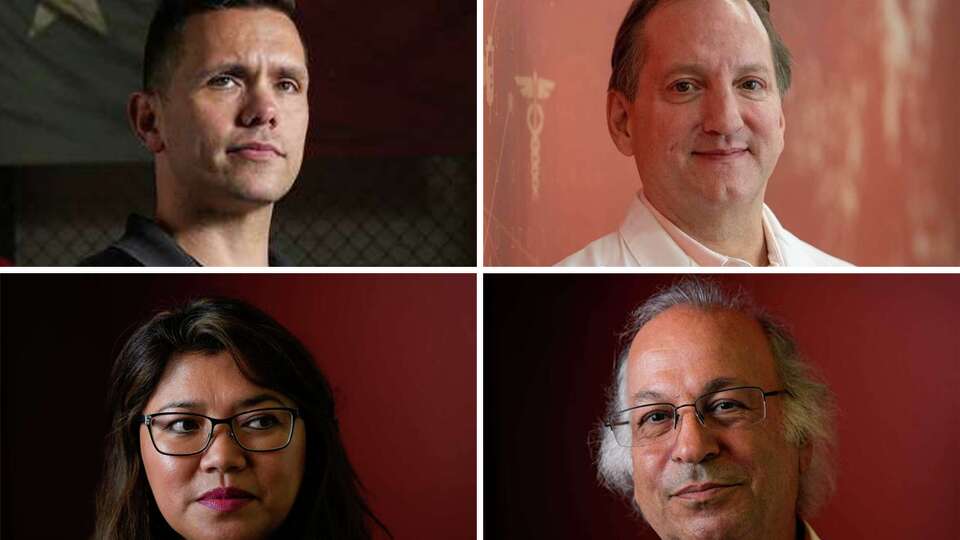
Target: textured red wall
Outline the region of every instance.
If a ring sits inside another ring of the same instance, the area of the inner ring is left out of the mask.
[[[369,497],[367,502],[398,538],[474,539],[476,526],[476,276],[379,276],[214,275],[6,276],[2,276],[2,421],[3,538],[84,538],[92,532],[94,490],[98,480],[106,416],[103,400],[110,365],[126,334],[157,309],[196,296],[223,295],[242,298],[265,310],[295,334],[314,355],[334,389],[345,445]],[[57,520],[49,520],[50,504],[57,504]],[[51,502],[50,491],[56,488],[56,501]]]
[[[960,120],[960,75],[957,70],[960,41],[960,3],[943,0],[807,0],[803,2],[773,2],[773,19],[795,57],[794,85],[785,101],[786,147],[767,191],[767,201],[787,228],[805,240],[858,265],[960,265],[960,133],[954,128]],[[600,2],[487,0],[484,6],[484,260],[489,265],[550,265],[618,226],[639,180],[633,162],[617,152],[607,133],[604,108],[612,41],[630,1],[624,0]],[[535,73],[539,81],[537,100],[528,91]]]
[[[838,491],[812,523],[821,537],[890,540],[906,538],[954,540],[960,527],[960,463],[960,423],[955,419],[960,402],[960,336],[957,331],[956,301],[960,296],[960,275],[789,275],[717,276],[727,286],[740,286],[792,328],[800,347],[838,397]],[[618,338],[630,310],[675,277],[667,275],[487,275],[484,280],[484,458],[485,533],[491,538],[614,539],[657,538],[634,519],[627,505],[598,486],[586,437],[604,413],[604,391],[610,380]]]

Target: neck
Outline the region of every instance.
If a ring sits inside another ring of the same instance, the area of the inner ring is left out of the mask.
[[[676,209],[660,201],[655,193],[645,193],[652,206],[671,222],[686,233],[712,250],[723,255],[744,260],[755,266],[768,266],[768,256],[762,220],[762,198],[746,203],[736,205],[727,203],[706,207],[700,206]]]
[[[180,247],[204,266],[269,266],[269,234],[273,205],[267,204],[245,212],[235,213],[222,213],[162,203],[158,200],[156,221],[171,234]]]

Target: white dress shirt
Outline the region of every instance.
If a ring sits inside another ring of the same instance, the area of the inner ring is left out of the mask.
[[[746,261],[717,253],[687,234],[667,219],[650,204],[641,190],[631,205],[619,230],[594,241],[581,250],[559,262],[555,266],[670,266],[675,267],[698,266],[753,266]],[[846,262],[832,256],[800,240],[781,225],[771,210],[764,203],[762,213],[762,222],[770,266],[851,266]]]

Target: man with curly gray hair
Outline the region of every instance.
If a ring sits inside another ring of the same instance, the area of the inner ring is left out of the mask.
[[[806,521],[833,491],[834,481],[829,455],[834,443],[834,398],[829,388],[815,377],[809,365],[800,356],[793,338],[784,326],[754,305],[744,294],[731,292],[706,279],[686,278],[652,296],[631,314],[624,336],[625,347],[616,364],[604,421],[597,429],[599,480],[605,487],[633,502],[634,506],[661,538],[706,538],[792,540],[814,540],[818,538]]]

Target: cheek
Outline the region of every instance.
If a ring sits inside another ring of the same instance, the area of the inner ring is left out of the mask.
[[[291,460],[278,456],[271,456],[263,455],[255,465],[260,474],[259,481],[262,487],[266,488],[270,494],[270,504],[273,513],[286,514],[294,502],[301,478],[301,472]]]
[[[207,148],[221,146],[225,144],[229,134],[233,130],[234,116],[225,103],[215,103],[213,104],[199,104],[191,112],[190,124],[194,127],[193,137],[197,145],[201,145]]]
[[[784,136],[784,126],[782,113],[780,107],[767,105],[762,106],[758,106],[747,109],[744,115],[745,121],[752,131],[760,140],[764,144],[773,149],[782,148]]]
[[[786,487],[790,482],[790,478],[798,475],[799,467],[798,451],[787,443],[779,431],[757,433],[752,437],[743,437],[729,441],[730,454],[737,463],[750,472],[754,484],[762,492],[768,492],[771,486]]]
[[[270,491],[272,512],[277,517],[285,516],[293,506],[302,481],[305,464],[305,444],[301,432],[284,452],[272,454],[268,453],[253,456],[257,461],[255,465],[255,470],[259,471],[259,483]]]
[[[659,472],[663,467],[653,456],[640,453],[638,448],[634,448],[631,453],[635,495],[638,504],[643,500],[650,500],[655,498],[658,490],[659,480]]]
[[[655,157],[655,162],[662,162],[664,157],[680,152],[685,152],[695,138],[699,124],[695,103],[681,104],[667,104],[658,102],[646,108],[637,118],[638,150]]]
[[[191,161],[207,161],[209,155],[223,149],[227,143],[235,118],[232,104],[226,100],[192,100],[172,111],[169,122],[169,144],[182,154],[192,156]]]
[[[291,157],[302,159],[307,134],[309,125],[309,107],[304,99],[300,102],[291,104],[281,120],[285,125],[283,132],[285,138],[284,143]]]
[[[141,436],[141,455],[145,473],[152,493],[162,513],[166,516],[171,512],[179,512],[186,491],[192,478],[192,471],[190,467],[194,460],[161,455],[153,447],[148,437]]]

